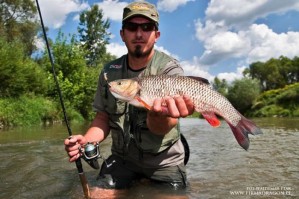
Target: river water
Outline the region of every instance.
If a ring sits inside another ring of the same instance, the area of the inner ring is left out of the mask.
[[[219,128],[211,128],[207,122],[201,119],[181,119],[181,129],[189,143],[191,154],[187,167],[189,186],[184,192],[174,192],[169,189],[146,184],[137,185],[126,192],[118,194],[115,198],[195,198],[299,198],[299,119],[271,118],[254,119],[255,123],[262,128],[263,134],[258,136],[250,136],[251,144],[248,151],[243,150],[237,143],[227,124],[223,122]],[[59,198],[84,198],[82,189],[75,165],[68,162],[68,158],[64,150],[63,141],[68,134],[64,125],[57,125],[48,127],[17,128],[0,132],[0,199]],[[83,166],[92,192],[96,184],[96,176],[98,171],[91,168],[83,160]],[[101,144],[101,153],[104,157],[108,157],[110,150],[110,139]],[[87,125],[72,125],[73,132],[84,132]],[[99,198],[103,198],[102,194]]]

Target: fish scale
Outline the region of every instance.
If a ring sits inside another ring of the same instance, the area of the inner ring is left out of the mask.
[[[140,79],[139,83],[142,89],[140,91],[140,97],[146,99],[154,99],[169,96],[171,97],[179,95],[187,95],[193,100],[196,112],[210,111],[212,108],[212,111],[221,116],[227,120],[230,121],[233,126],[237,126],[238,122],[240,121],[241,117],[237,111],[233,108],[229,101],[228,101],[221,95],[212,89],[209,85],[197,80],[183,76],[164,76],[148,76]]]
[[[220,116],[227,122],[240,146],[247,150],[249,146],[249,139],[248,134],[257,135],[263,132],[251,121],[238,112],[226,98],[212,88],[205,79],[198,77],[175,76],[161,75],[154,75],[152,76],[147,76],[130,79],[122,79],[109,82],[109,88],[111,93],[117,98],[139,107],[144,107],[151,110],[154,100],[158,98],[171,97],[186,95],[190,97],[194,103],[195,111],[200,112],[203,117],[214,127],[217,127],[221,124],[216,115]]]

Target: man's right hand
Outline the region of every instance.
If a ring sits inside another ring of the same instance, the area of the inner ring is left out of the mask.
[[[75,161],[82,155],[80,149],[82,147],[87,143],[87,140],[81,135],[74,135],[64,140],[65,149],[67,153],[70,158],[69,159],[70,162],[74,162]]]

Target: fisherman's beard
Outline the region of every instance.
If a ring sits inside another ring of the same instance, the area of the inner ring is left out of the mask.
[[[137,45],[135,48],[135,49],[132,53],[133,56],[137,58],[140,58],[148,56],[151,52],[154,46],[153,46],[146,51],[144,52],[142,52],[142,49],[140,45]]]

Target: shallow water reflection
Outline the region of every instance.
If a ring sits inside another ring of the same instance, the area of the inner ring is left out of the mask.
[[[120,193],[117,198],[241,198],[250,198],[254,196],[258,198],[299,198],[299,153],[298,149],[299,133],[299,119],[272,118],[254,119],[254,121],[262,128],[264,134],[260,136],[250,136],[251,144],[248,151],[243,150],[238,144],[225,122],[218,128],[211,128],[206,121],[197,119],[181,119],[181,129],[190,144],[191,155],[187,167],[189,186],[185,192],[176,193],[164,188],[149,185],[144,183],[132,188],[125,193]],[[57,125],[52,127],[21,128],[5,131],[0,131],[0,198],[83,198],[83,193],[75,165],[69,163],[62,143],[67,134],[65,127]],[[96,184],[95,178],[98,172],[83,163],[86,175],[92,189]],[[109,140],[101,145],[101,152],[105,158],[110,154],[110,145]],[[74,132],[83,132],[86,127],[85,125],[72,126]]]

